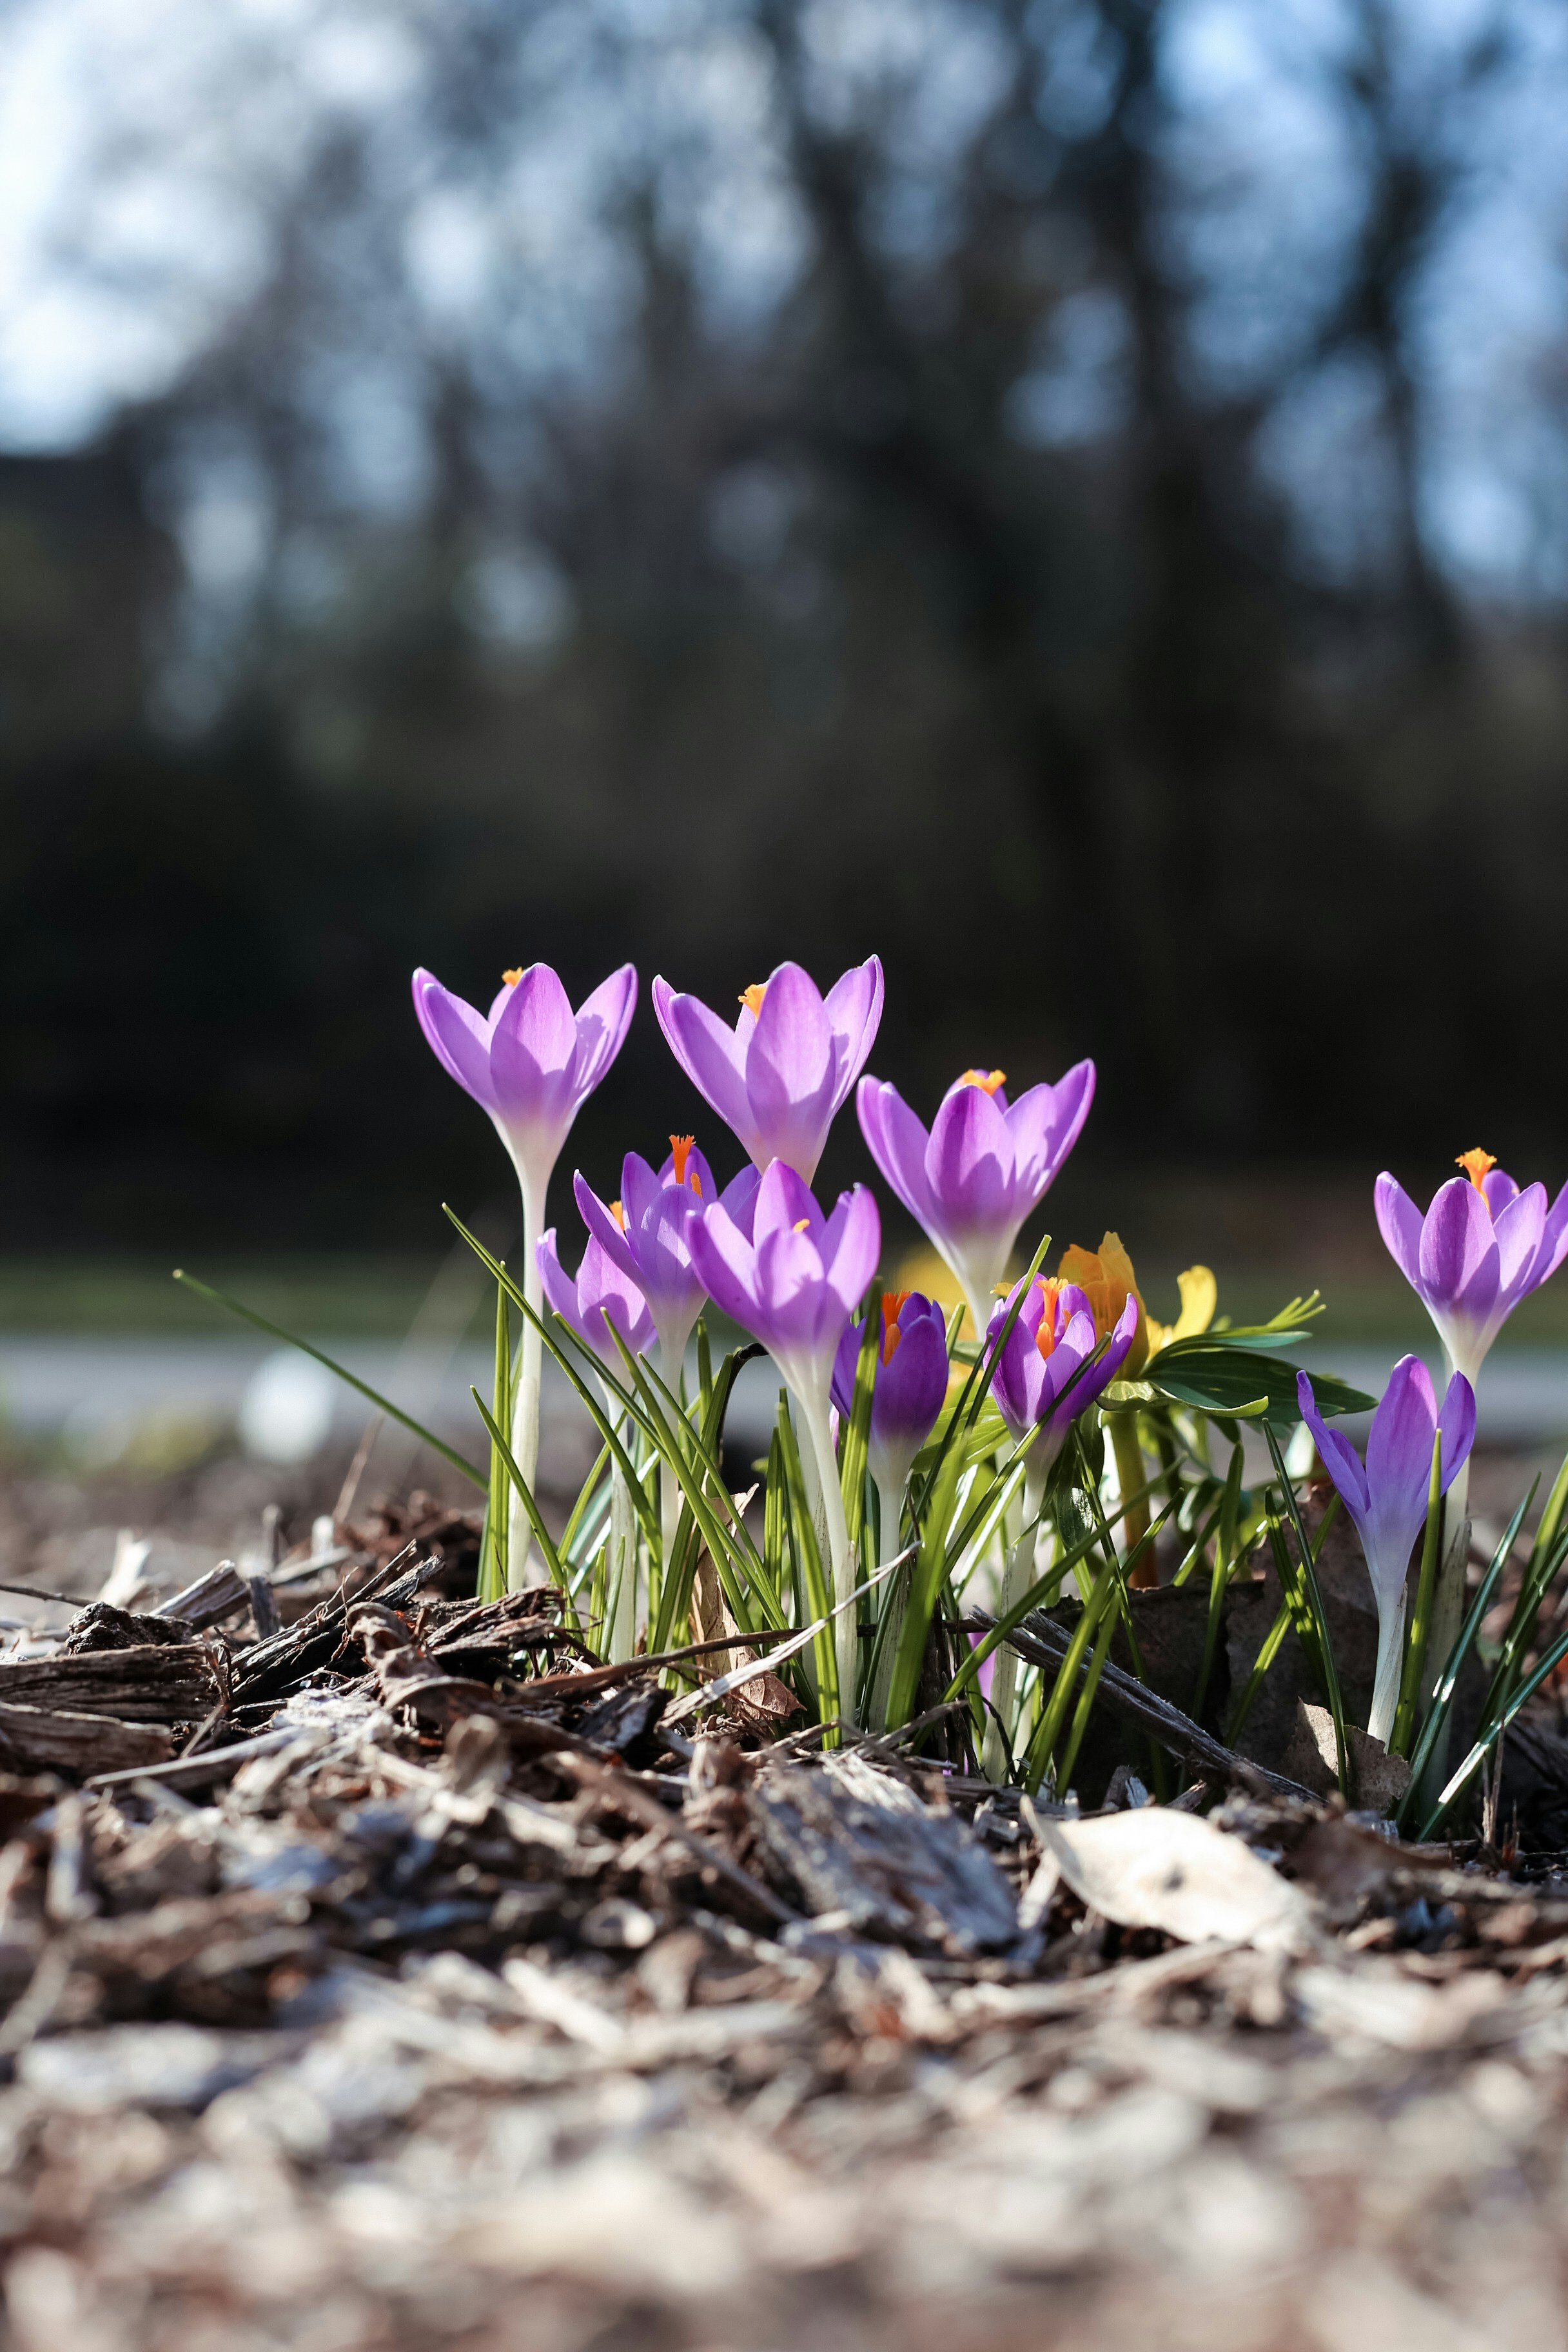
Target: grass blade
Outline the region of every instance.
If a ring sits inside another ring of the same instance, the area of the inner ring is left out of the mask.
[[[554,1582],[563,1591],[568,1587],[559,1556],[531,1492],[493,1417],[476,1388],[470,1388],[470,1392],[510,1479],[524,1507]]]
[[[1396,1816],[1396,1825],[1403,1835],[1429,1759],[1436,1747],[1450,1707],[1460,1674],[1504,1571],[1538,1485],[1538,1478],[1518,1507],[1499,1544],[1438,1679],[1411,1762],[1411,1782]]]
[[[414,1433],[481,1489],[489,1490],[489,1476],[401,1408],[310,1342],[276,1325],[221,1290],[204,1283],[183,1269],[174,1269],[173,1278],[193,1291],[222,1306],[253,1326],[317,1360],[344,1382]]]

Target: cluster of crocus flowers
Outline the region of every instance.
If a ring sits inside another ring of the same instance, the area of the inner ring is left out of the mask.
[[[1095,1067],[1088,1060],[1074,1066],[1056,1086],[1038,1084],[1009,1105],[1003,1070],[969,1069],[947,1089],[929,1133],[892,1085],[868,1076],[859,1086],[857,1107],[863,1135],[881,1175],[949,1266],[963,1289],[976,1335],[984,1330],[994,1293],[1024,1222],[1042,1200],[1079,1137],[1094,1097]]]
[[[1364,1464],[1343,1435],[1327,1426],[1318,1412],[1310,1377],[1302,1370],[1297,1383],[1300,1408],[1321,1460],[1360,1536],[1374,1595],[1379,1628],[1376,1670],[1368,1731],[1385,1744],[1393,1730],[1399,1700],[1409,1566],[1414,1545],[1427,1512],[1434,1447],[1440,1435],[1439,1491],[1446,1494],[1470,1454],[1475,1432],[1475,1401],[1471,1384],[1461,1371],[1452,1375],[1439,1411],[1429,1372],[1419,1359],[1408,1354],[1395,1366],[1370,1425]]]

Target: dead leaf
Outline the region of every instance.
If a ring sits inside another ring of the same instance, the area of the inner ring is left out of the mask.
[[[1075,1822],[1040,1817],[1039,1832],[1072,1889],[1087,1906],[1121,1926],[1158,1929],[1187,1943],[1215,1939],[1263,1948],[1305,1949],[1313,1940],[1306,1898],[1242,1843],[1198,1817],[1155,1805]]]

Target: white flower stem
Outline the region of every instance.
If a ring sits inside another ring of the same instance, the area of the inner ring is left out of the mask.
[[[998,1614],[1005,1615],[1021,1599],[1032,1581],[1038,1529],[1037,1521],[1049,1465],[1038,1458],[1044,1449],[1039,1441],[1026,1463],[1022,1532],[1009,1551],[1004,1572]],[[1000,1784],[1006,1775],[1006,1754],[1001,1726],[1013,1733],[1013,1709],[1017,1679],[1017,1654],[1005,1643],[994,1651],[990,1706],[995,1711],[988,1715],[981,1767],[985,1778]]]
[[[511,1425],[511,1449],[523,1480],[535,1494],[539,1447],[542,1340],[536,1324],[525,1318]],[[527,1590],[542,1581],[541,1564],[533,1559],[532,1529],[520,1496],[511,1488],[509,1513],[508,1582],[510,1591]],[[521,1180],[524,1299],[536,1315],[542,1315],[543,1291],[535,1246],[542,1230],[542,1197],[536,1198],[529,1180]]]
[[[830,1431],[827,1399],[825,1395],[816,1399],[797,1398],[816,1461],[831,1565],[831,1593],[835,1603],[844,1601],[855,1591],[855,1563],[851,1550],[837,1465]],[[848,1723],[855,1723],[859,1648],[856,1609],[845,1608],[835,1620],[835,1641],[839,1688],[839,1715]]]
[[[1379,1594],[1379,1630],[1374,1686],[1367,1728],[1370,1737],[1386,1746],[1394,1727],[1401,1688],[1407,1600],[1406,1587],[1402,1586],[1386,1607]]]

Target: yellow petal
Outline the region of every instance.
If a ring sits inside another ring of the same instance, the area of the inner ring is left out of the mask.
[[[1167,1327],[1151,1316],[1147,1321],[1149,1354],[1152,1357],[1175,1339],[1199,1336],[1210,1328],[1217,1303],[1217,1284],[1212,1270],[1200,1265],[1184,1270],[1177,1277],[1181,1306],[1176,1322]]]
[[[1121,1376],[1126,1379],[1136,1378],[1150,1352],[1149,1323],[1131,1258],[1115,1232],[1105,1233],[1098,1254],[1073,1244],[1065,1252],[1058,1269],[1059,1277],[1083,1289],[1095,1318],[1097,1337],[1103,1339],[1114,1329],[1131,1295],[1138,1300],[1139,1325]]]

